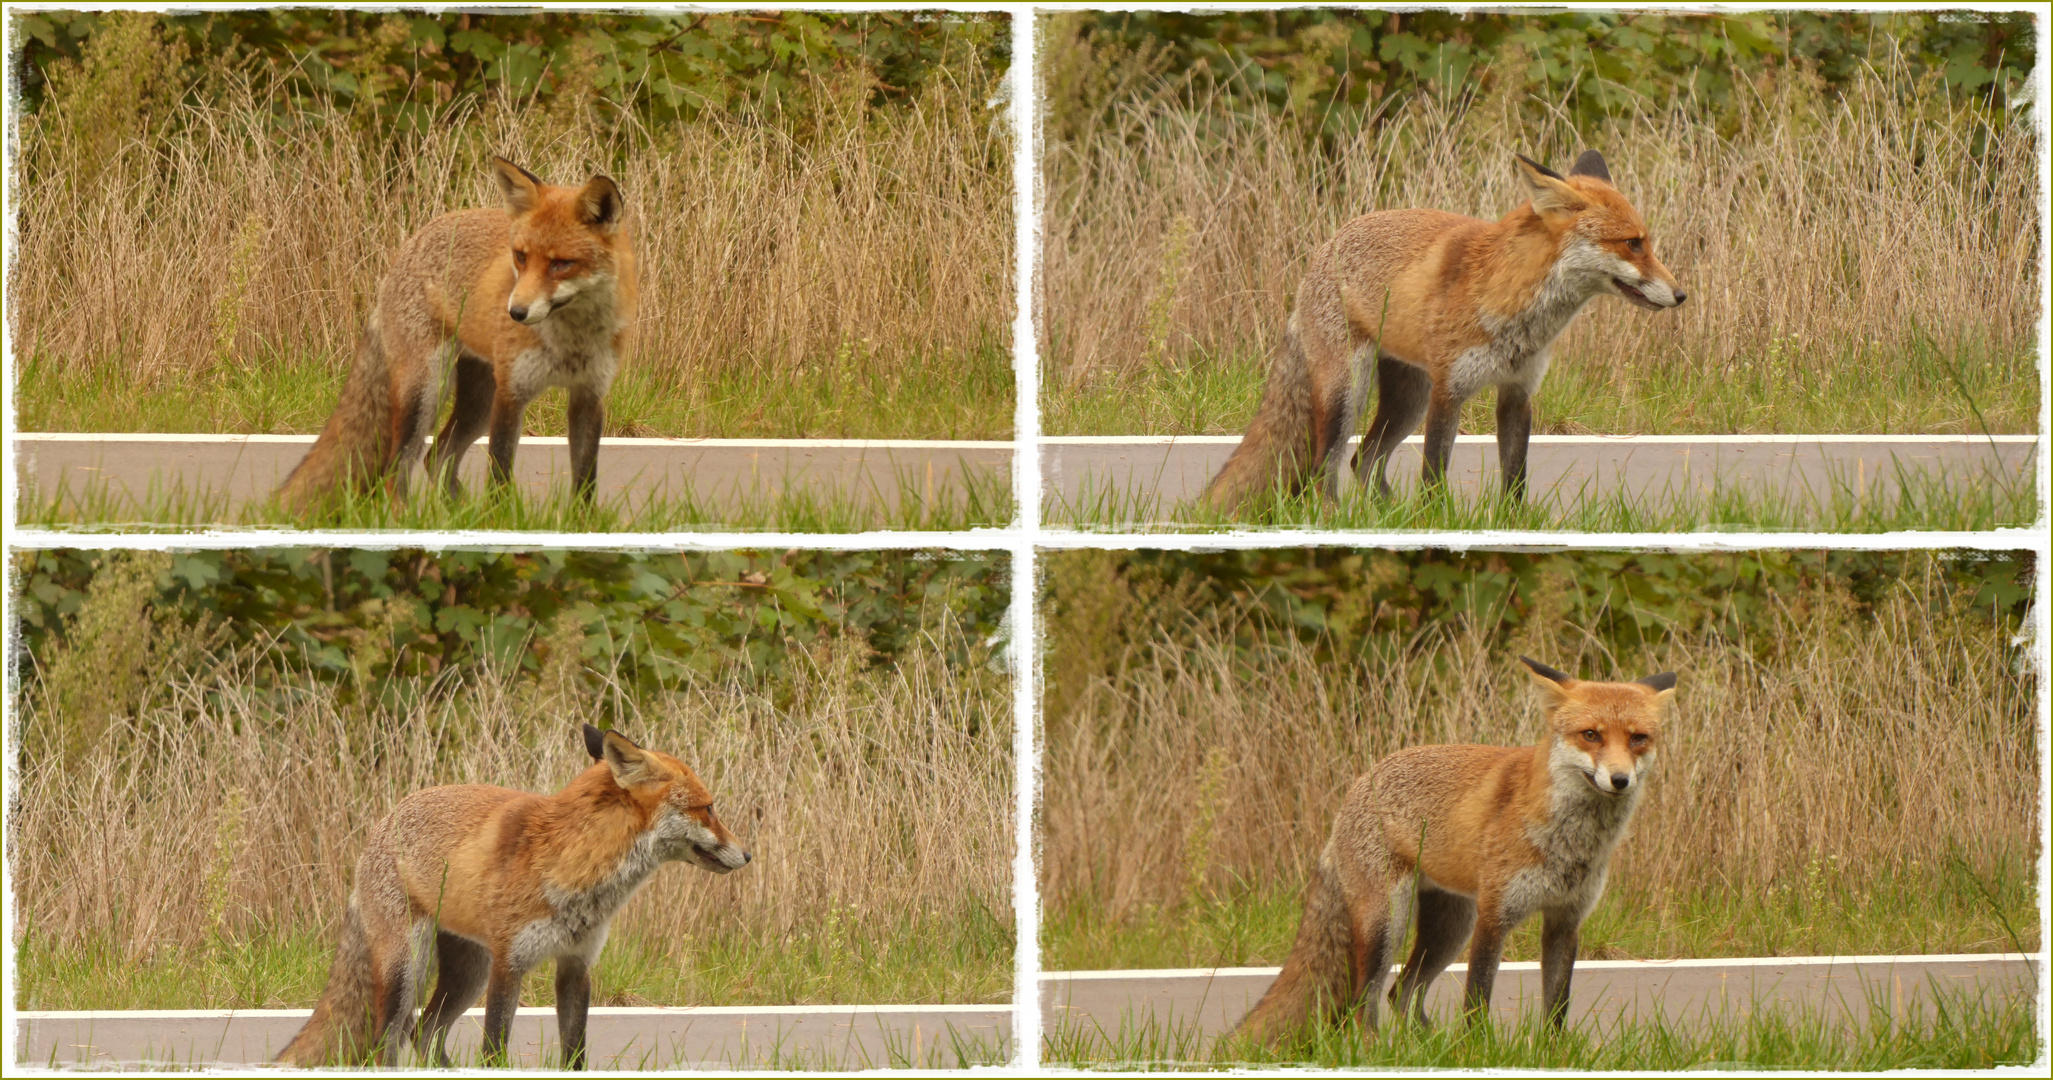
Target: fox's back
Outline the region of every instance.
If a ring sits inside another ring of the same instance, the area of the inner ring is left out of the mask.
[[[1408,748],[1384,757],[1351,788],[1340,814],[1335,834],[1362,852],[1389,851],[1409,865],[1423,863],[1429,877],[1447,887],[1472,893],[1481,867],[1503,844],[1520,842],[1522,831],[1518,826],[1533,801],[1533,748],[1451,744]]]
[[[399,878],[415,905],[423,910],[442,910],[445,924],[455,925],[466,921],[466,908],[504,896],[507,882],[525,877],[519,860],[500,858],[510,838],[523,830],[528,814],[545,802],[545,797],[513,789],[486,785],[451,785],[422,790],[405,797],[375,829],[367,849],[367,858],[382,854],[394,859]]]

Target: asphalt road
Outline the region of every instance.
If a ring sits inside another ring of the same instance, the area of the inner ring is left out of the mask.
[[[1575,966],[1570,1022],[1599,1032],[1621,1019],[1660,1017],[1685,1029],[1768,1009],[1810,1011],[1823,1018],[1863,1022],[1871,1004],[1897,1011],[1929,996],[1933,987],[1964,988],[1996,994],[2032,993],[2039,984],[2033,960],[2016,954],[2000,955],[1681,960],[1677,961],[1582,961]],[[1211,1038],[1232,1028],[1276,977],[1276,968],[1051,973],[1043,979],[1043,1031],[1053,1033],[1065,1024],[1115,1037],[1122,1027],[1153,1022],[1166,1031],[1193,1031]],[[1491,1009],[1500,1022],[1516,1022],[1522,1010],[1540,1009],[1540,976],[1537,962],[1501,965]],[[1458,1015],[1466,964],[1455,964],[1428,991],[1428,1015],[1444,1022]]]
[[[1002,481],[1010,472],[1012,443],[975,441],[747,440],[619,438],[602,440],[596,496],[604,503],[622,497],[630,513],[648,499],[692,497],[711,506],[737,496],[758,500],[808,487],[823,499],[838,496],[860,503],[895,507],[903,493],[918,493],[923,499],[942,489],[959,487],[965,474],[979,470]],[[90,491],[118,505],[154,506],[175,491],[181,505],[219,505],[224,522],[234,522],[243,504],[268,496],[305,455],[313,436],[255,436],[22,433],[15,438],[19,482],[46,498],[63,489],[73,500]],[[515,459],[515,482],[537,497],[568,489],[568,441],[560,437],[524,438]],[[466,455],[462,472],[468,491],[485,481],[487,456],[481,443]]]
[[[1004,1063],[1011,1055],[1012,1006],[917,1005],[663,1008],[591,1008],[587,1030],[589,1066],[594,1069],[663,1070],[951,1068]],[[269,1062],[305,1022],[309,1010],[254,1010],[231,1014],[214,1011],[172,1012],[20,1013],[14,1060],[19,1064],[107,1069],[152,1064],[237,1066]],[[517,1068],[555,1067],[557,1048],[553,1008],[521,1008],[510,1039],[510,1065]],[[474,1063],[483,1010],[475,1010],[452,1029],[448,1044],[453,1061],[460,1065]]]
[[[1792,435],[1784,436],[1534,436],[1528,458],[1529,488],[1536,502],[1552,498],[1562,505],[1623,490],[1649,502],[1716,489],[1813,495],[1823,502],[1842,491],[1862,498],[1885,497],[1898,489],[1900,476],[1916,473],[1944,477],[1950,485],[2019,481],[2030,491],[2036,452],[2036,436],[1880,436]],[[1063,508],[1091,505],[1111,492],[1118,495],[1115,505],[1148,507],[1147,516],[1166,520],[1179,502],[1195,498],[1239,443],[1237,436],[1102,438],[1042,437],[1043,494],[1054,522],[1070,515]],[[1449,470],[1450,487],[1463,494],[1498,489],[1494,436],[1459,436]],[[1403,491],[1417,485],[1422,439],[1415,436],[1393,453],[1387,468],[1392,485]]]

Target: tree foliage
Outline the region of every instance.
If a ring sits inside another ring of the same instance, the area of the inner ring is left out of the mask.
[[[181,90],[201,94],[224,69],[281,78],[283,112],[318,100],[344,109],[367,106],[389,121],[430,124],[454,102],[502,89],[522,98],[604,101],[618,118],[630,114],[649,122],[688,119],[753,101],[800,109],[821,85],[855,80],[868,87],[873,105],[909,100],[951,63],[969,59],[1003,68],[1011,48],[1003,16],[962,13],[709,12],[670,14],[547,12],[524,14],[282,9],[154,14],[44,11],[14,15],[23,49],[13,60],[26,107],[36,111],[90,62],[108,35],[140,30],[152,38],[152,51],[175,57]]]
[[[536,674],[552,661],[552,650],[576,649],[577,657],[553,656],[614,693],[644,694],[674,687],[694,673],[776,681],[799,654],[854,649],[868,666],[889,666],[924,635],[950,651],[953,663],[987,663],[1002,632],[1009,598],[1006,555],[987,552],[814,551],[624,552],[597,550],[496,551],[263,548],[177,552],[159,557],[140,605],[143,619],[190,630],[219,655],[260,653],[289,680],[310,675],[372,698],[422,685],[452,668],[488,663],[509,674]],[[143,555],[56,548],[17,554],[22,636],[28,653],[42,661],[68,636],[100,577]]]
[[[1921,86],[2001,107],[2022,103],[2035,60],[2034,19],[2025,12],[1754,11],[1713,14],[1667,14],[1582,10],[1549,14],[1429,11],[1389,12],[1297,9],[1232,13],[1110,12],[1062,16],[1056,37],[1094,57],[1091,66],[1129,72],[1099,82],[1098,93],[1074,83],[1094,80],[1057,59],[1048,79],[1059,102],[1066,96],[1088,108],[1115,107],[1118,94],[1166,83],[1223,93],[1244,108],[1289,112],[1321,135],[1340,135],[1378,119],[1411,95],[1515,94],[1533,109],[1564,110],[1584,124],[1681,97],[1714,114],[1731,109],[1760,82],[1792,78],[1819,81],[1829,90],[1847,84],[1863,65],[1905,64]],[[1075,55],[1058,45],[1050,56]]]

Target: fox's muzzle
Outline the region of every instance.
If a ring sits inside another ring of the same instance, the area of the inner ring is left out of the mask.
[[[706,847],[694,844],[691,849],[692,859],[703,868],[714,873],[724,874],[743,867],[753,860],[751,853],[732,844],[723,844],[716,847]]]

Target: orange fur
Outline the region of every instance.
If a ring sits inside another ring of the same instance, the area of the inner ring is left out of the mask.
[[[1424,1021],[1424,995],[1430,984],[1471,940],[1466,1001],[1471,1017],[1487,1009],[1505,935],[1531,915],[1543,914],[1543,1002],[1553,1024],[1564,1022],[1580,923],[1602,895],[1611,850],[1622,839],[1673,694],[1674,675],[1665,673],[1633,683],[1583,683],[1527,659],[1526,664],[1548,698],[1548,736],[1537,746],[1507,748],[1473,745],[1421,746],[1389,755],[1351,785],[1307,896],[1297,939],[1278,979],[1236,1030],[1238,1035],[1274,1044],[1315,1016],[1338,1018],[1357,1003],[1366,1024],[1374,1027],[1381,989],[1409,923],[1417,921],[1418,937],[1391,996],[1395,1009]]]
[[[1549,345],[1589,299],[1608,292],[1647,308],[1674,307],[1687,297],[1655,255],[1644,221],[1611,184],[1602,158],[1591,151],[1566,178],[1519,158],[1516,163],[1531,199],[1495,223],[1427,209],[1379,211],[1354,219],[1311,255],[1281,352],[1273,358],[1262,402],[1244,440],[1201,497],[1215,511],[1234,511],[1279,482],[1298,488],[1324,469],[1328,493],[1337,498],[1372,474],[1384,492],[1383,461],[1425,419],[1427,482],[1443,477],[1463,402],[1486,385],[1498,387],[1500,465],[1508,493],[1522,492],[1531,398],[1545,373]],[[1351,470],[1345,455],[1365,399],[1370,361],[1377,365],[1378,410]]]

